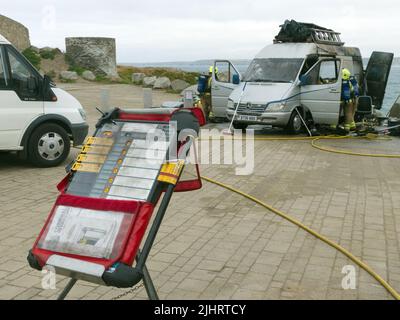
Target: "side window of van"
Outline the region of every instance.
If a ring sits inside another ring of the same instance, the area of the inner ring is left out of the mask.
[[[340,68],[340,60],[323,60],[318,64],[311,70],[309,74],[310,80],[309,84],[313,85],[317,85],[332,84],[337,82],[339,76]]]
[[[2,48],[0,46],[0,89],[4,89],[8,86],[8,82],[6,70],[6,66],[3,54]]]
[[[11,87],[17,94],[22,100],[36,100],[39,95],[39,85],[37,75],[33,72],[31,68],[21,57],[17,52],[8,48],[7,51],[10,65],[11,73]]]
[[[322,84],[329,84],[336,83],[338,78],[339,73],[338,70],[338,61],[336,60],[329,60],[327,61],[322,61],[321,63],[320,70],[319,79]]]
[[[222,61],[224,62],[216,62],[216,66],[218,73],[216,73],[216,80],[220,82],[229,83],[233,83],[234,74],[238,76],[238,74],[233,67],[232,64],[227,61]]]

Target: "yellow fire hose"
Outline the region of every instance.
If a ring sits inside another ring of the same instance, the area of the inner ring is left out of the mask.
[[[342,253],[355,263],[361,268],[367,272],[381,284],[396,300],[400,300],[400,294],[386,281],[369,266],[364,262],[355,256],[349,251],[333,241],[305,225],[281,211],[258,199],[231,186],[207,177],[201,176],[202,179],[208,182],[219,186],[244,197],[252,201],[297,226]],[[324,137],[296,137],[284,138],[258,137],[254,139],[258,141],[271,141],[310,140],[313,147],[323,151],[334,153],[358,156],[383,157],[386,158],[400,158],[400,155],[358,153],[341,150],[337,150],[319,146],[315,143],[320,140],[335,139],[347,139],[355,137],[343,136],[326,136]],[[366,139],[377,138],[377,136],[367,136]]]

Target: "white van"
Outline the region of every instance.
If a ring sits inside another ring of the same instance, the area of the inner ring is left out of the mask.
[[[65,160],[69,153],[72,139],[74,146],[82,144],[88,132],[88,127],[84,110],[79,102],[73,96],[53,85],[47,76],[41,76],[38,72],[19,51],[12,46],[10,42],[0,35],[0,151],[17,151],[22,158],[28,159],[35,165],[41,167],[49,167],[58,165]]]
[[[226,72],[221,82],[217,73],[213,75],[212,93],[213,111],[221,116],[224,109],[226,118],[231,120],[237,110],[233,126],[238,129],[244,129],[249,125],[258,124],[286,128],[295,133],[302,131],[303,123],[301,117],[309,124],[318,126],[339,124],[341,113],[341,91],[342,85],[341,72],[342,68],[348,68],[356,78],[361,88],[361,94],[369,96],[374,108],[379,110],[382,105],[393,57],[392,53],[373,52],[365,72],[359,48],[346,47],[340,39],[339,34],[329,29],[307,24],[311,36],[304,42],[284,41],[277,41],[265,47],[252,61],[242,80],[236,68],[228,61],[215,61],[215,67]]]

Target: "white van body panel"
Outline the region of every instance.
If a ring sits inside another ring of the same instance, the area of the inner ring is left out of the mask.
[[[308,55],[313,54],[317,54],[319,48],[313,43],[279,43],[273,44],[267,46],[260,51],[255,57],[255,59],[281,58],[299,58],[304,59]]]
[[[295,86],[290,83],[247,83],[246,88],[244,92],[241,100],[241,104],[251,103],[254,104],[262,104],[266,105],[268,102],[277,101],[281,100],[288,96],[288,95]],[[243,90],[244,84],[245,83],[241,83],[239,87],[232,92],[230,97],[236,104]]]
[[[11,44],[5,37],[0,34],[0,44]]]
[[[57,101],[53,102],[47,101],[44,102],[44,114],[56,114],[64,117],[68,119],[71,124],[80,124],[85,122],[78,110],[83,109],[81,104],[75,97],[63,90],[56,87],[52,89],[54,93],[57,97]]]
[[[10,90],[1,90],[0,93],[0,148],[2,150],[15,150],[20,149],[20,144],[25,128],[37,118],[44,114],[43,101],[22,101],[14,91]]]

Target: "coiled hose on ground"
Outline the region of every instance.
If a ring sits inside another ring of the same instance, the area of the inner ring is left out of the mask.
[[[396,300],[400,300],[400,294],[386,281],[369,266],[360,259],[355,256],[349,251],[333,241],[314,230],[308,227],[299,221],[291,217],[287,214],[260,200],[231,186],[215,180],[208,177],[202,176],[202,179],[210,183],[214,184],[240,195],[274,213],[302,229],[342,253],[377,280]],[[282,141],[311,140],[311,145],[318,150],[345,155],[374,157],[391,158],[400,158],[400,154],[377,154],[359,153],[342,150],[338,150],[320,146],[316,144],[317,141],[322,140],[366,138],[367,139],[378,139],[378,135],[371,135],[364,137],[336,136],[312,137],[285,137],[281,138],[277,137],[276,138],[268,137],[258,137],[254,139],[257,141]]]

